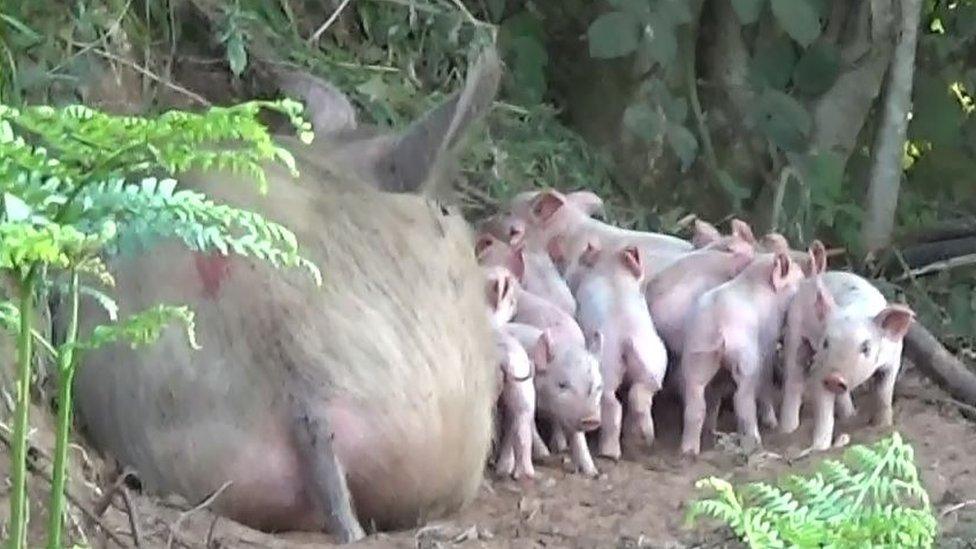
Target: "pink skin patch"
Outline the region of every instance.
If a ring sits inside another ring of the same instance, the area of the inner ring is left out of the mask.
[[[205,254],[197,251],[194,255],[194,260],[198,275],[202,283],[204,296],[215,300],[219,292],[220,286],[229,274],[230,268],[230,258],[215,252],[210,254]]]

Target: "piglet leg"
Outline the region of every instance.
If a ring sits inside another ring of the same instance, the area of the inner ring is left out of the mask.
[[[681,365],[683,376],[684,422],[681,448],[682,454],[695,456],[700,453],[702,431],[706,417],[706,388],[719,370],[718,356],[713,353],[685,353]],[[716,409],[720,403],[720,399],[716,404]]]
[[[739,377],[734,397],[734,406],[738,421],[738,431],[743,437],[743,445],[746,450],[753,450],[761,445],[761,440],[758,428],[757,415],[757,391],[759,383],[755,376],[751,375]]]
[[[622,407],[613,390],[605,389],[601,401],[601,412],[603,420],[600,427],[599,436],[599,455],[617,461],[621,456],[620,437],[622,428]]]
[[[311,472],[310,477],[311,492],[319,505],[327,512],[323,526],[343,543],[350,543],[365,538],[365,533],[357,518],[343,467],[335,453],[333,442],[334,434],[325,415],[311,410],[297,398],[293,402],[295,412],[296,438],[303,460],[309,464]]]
[[[495,471],[498,476],[503,477],[510,477],[514,474],[516,458],[515,454],[516,432],[518,425],[518,416],[508,413],[508,417],[503,432],[502,440],[495,466]]]
[[[514,449],[515,467],[514,476],[516,479],[527,478],[531,479],[535,477],[534,467],[532,461],[532,432],[533,418],[532,413],[518,415],[516,419],[514,427]]]
[[[536,423],[533,420],[532,425],[532,458],[538,460],[544,460],[550,458],[550,451],[543,440],[538,430]],[[553,425],[553,430],[561,430],[558,426]]]
[[[654,427],[651,409],[654,391],[644,383],[632,383],[628,393],[628,419],[630,424],[628,430],[629,434],[640,438],[648,447],[652,445],[655,437]]]
[[[595,465],[587,444],[585,433],[581,431],[573,432],[570,438],[570,450],[573,463],[577,470],[586,476],[591,477],[597,477],[599,472]]]
[[[835,395],[832,393],[818,386],[815,391],[814,399],[815,409],[815,420],[812,446],[810,450],[817,451],[822,451],[830,448],[833,436],[834,424],[834,411]]]
[[[897,367],[893,366],[886,366],[875,375],[881,376],[876,381],[874,394],[876,399],[876,409],[872,421],[876,425],[884,427],[890,427],[893,423],[893,410],[892,405],[894,389],[898,371]]]

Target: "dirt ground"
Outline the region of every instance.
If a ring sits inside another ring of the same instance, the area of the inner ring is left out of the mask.
[[[532,484],[486,479],[475,502],[456,516],[414,530],[373,535],[354,547],[568,547],[638,547],[659,548],[740,546],[717,524],[703,523],[693,530],[682,527],[686,504],[696,496],[694,481],[706,475],[730,476],[735,480],[769,478],[787,471],[806,471],[816,464],[816,458],[791,463],[781,456],[793,456],[809,442],[809,421],[793,436],[764,435],[765,452],[749,457],[733,448],[707,441],[701,458],[696,463],[682,463],[677,455],[679,411],[672,402],[662,400],[655,406],[659,440],[652,453],[616,463],[598,460],[602,478],[590,480],[568,473],[558,462],[537,466],[538,478]],[[902,377],[896,395],[896,428],[915,446],[922,477],[939,517],[943,536],[938,547],[976,548],[976,424],[962,417],[957,406],[948,402],[944,393],[908,371]],[[214,517],[204,508],[192,511],[180,502],[163,501],[133,493],[132,498],[141,547],[191,547],[195,548],[264,547],[299,548],[331,546],[330,538],[324,535],[292,534],[269,536]],[[95,507],[91,480],[98,472],[98,461],[90,455],[75,466],[73,492],[87,512]],[[121,497],[117,497],[100,520],[122,543],[133,546],[129,517]],[[46,502],[47,486],[36,474],[32,476],[32,492],[38,505],[32,506],[32,538],[40,546],[44,522],[42,502]],[[93,547],[116,547],[76,507],[72,508],[78,525],[71,530],[76,541],[81,528]],[[873,442],[886,433],[863,425],[871,409],[862,403],[859,418],[846,427],[854,442]],[[722,426],[731,428],[734,419],[726,412]]]

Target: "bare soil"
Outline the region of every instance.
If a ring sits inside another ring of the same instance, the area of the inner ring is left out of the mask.
[[[692,529],[683,526],[687,503],[696,497],[695,480],[713,474],[737,480],[769,479],[785,472],[805,472],[816,466],[821,456],[791,462],[786,457],[794,456],[810,442],[809,421],[805,422],[798,433],[788,436],[765,434],[765,451],[749,456],[722,441],[708,440],[701,457],[695,463],[681,462],[677,453],[680,411],[674,403],[663,399],[655,405],[658,441],[651,453],[627,457],[619,463],[598,460],[602,478],[588,479],[570,473],[560,461],[537,466],[538,479],[529,483],[487,478],[475,503],[453,517],[409,531],[375,534],[354,547],[618,547],[741,547],[722,526],[704,521]],[[896,392],[896,429],[915,446],[922,478],[940,517],[942,536],[939,547],[976,548],[976,424],[960,416],[960,408],[948,400],[943,392],[907,370]],[[164,500],[131,493],[142,547],[181,547],[266,547],[299,548],[332,546],[330,537],[317,534],[262,534],[210,514],[205,508],[191,511],[185,502]],[[88,511],[95,507],[95,487],[101,463],[91,452],[82,453],[77,447],[72,492]],[[33,474],[31,489],[36,504],[32,506],[31,546],[42,545],[47,486],[39,474]],[[860,416],[843,427],[855,443],[871,443],[887,433],[866,424],[871,404],[863,397],[858,400]],[[133,547],[129,516],[119,496],[100,520],[119,539]],[[78,525],[70,530],[77,541],[82,530],[93,547],[117,547],[80,512],[78,505],[71,508]],[[50,445],[50,437],[38,432],[35,439],[42,446]],[[731,429],[734,418],[726,412],[722,426]],[[841,452],[835,449],[825,455],[834,457]],[[3,501],[2,515],[6,516],[7,502]],[[8,466],[5,455],[0,468]],[[5,501],[7,486],[0,497]]]

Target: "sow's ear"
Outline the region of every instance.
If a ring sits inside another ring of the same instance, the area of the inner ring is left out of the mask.
[[[347,130],[355,130],[358,125],[355,108],[346,95],[329,82],[308,73],[276,66],[268,66],[267,70],[272,74],[279,89],[289,96],[301,99],[304,104],[316,137],[321,137]]]
[[[468,74],[464,88],[427,113],[394,139],[388,151],[376,160],[375,171],[382,189],[397,192],[428,192],[439,183],[437,170],[443,167],[449,154],[456,150],[463,136],[473,122],[481,117],[489,110],[498,90],[502,69],[502,65],[495,49],[488,49],[477,60]]]

